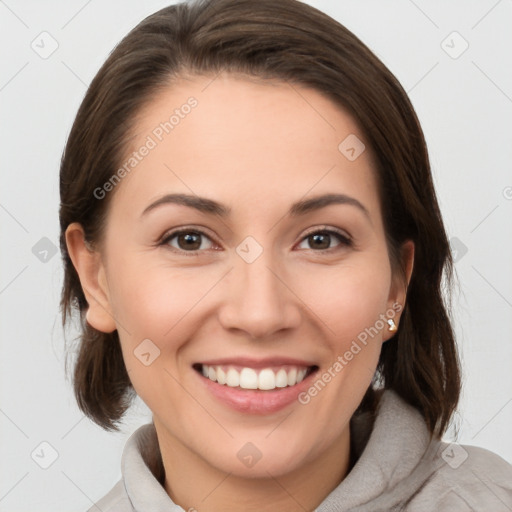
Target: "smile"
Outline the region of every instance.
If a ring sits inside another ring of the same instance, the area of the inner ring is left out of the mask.
[[[307,362],[288,358],[270,358],[263,360],[257,360],[246,358],[216,360],[194,364],[193,367],[206,391],[217,401],[231,409],[243,413],[260,415],[271,414],[297,403],[297,396],[309,386],[314,374],[319,370],[319,366]]]
[[[293,386],[303,381],[308,373],[314,367],[292,366],[282,366],[277,368],[267,367],[269,368],[256,369],[249,367],[243,367],[212,365],[202,364],[201,371],[204,377],[208,378],[213,382],[233,388],[251,389],[253,390],[257,389],[266,391]]]

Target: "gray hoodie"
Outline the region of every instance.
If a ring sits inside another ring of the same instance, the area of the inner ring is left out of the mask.
[[[317,508],[317,512],[377,512],[382,511],[435,512],[512,512],[512,466],[496,454],[482,448],[429,440],[429,433],[423,419],[417,410],[404,402],[395,392],[387,390],[382,396],[374,423],[366,416],[354,417],[351,425],[352,445],[357,461],[343,481],[331,492]],[[182,508],[173,502],[150,469],[155,466],[155,457],[159,457],[157,439],[153,424],[147,424],[136,430],[126,443],[122,458],[122,479],[89,512],[168,512],[184,512]],[[153,461],[148,462],[149,454],[153,454]]]

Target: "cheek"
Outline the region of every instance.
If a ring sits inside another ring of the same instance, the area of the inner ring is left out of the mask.
[[[305,298],[304,302],[311,309],[337,342],[342,344],[356,337],[364,330],[376,326],[382,331],[382,321],[378,321],[381,314],[385,312],[389,295],[391,279],[389,267],[378,258],[372,259],[361,258],[353,264],[325,267],[319,266],[305,274],[300,283],[301,297]]]
[[[139,338],[153,338],[160,341],[169,336],[169,334],[180,322],[205,296],[216,280],[215,272],[209,271],[201,272],[191,267],[176,269],[161,263],[152,264],[150,258],[141,257],[134,258],[132,262],[120,262],[109,283],[111,294],[110,300],[116,321],[125,327],[135,341]]]
[[[177,364],[181,348],[192,335],[196,326],[191,324],[190,315],[212,285],[213,276],[207,273],[189,272],[141,262],[134,260],[131,264],[121,262],[116,268],[116,273],[109,282],[111,291],[111,302],[119,333],[124,362],[134,389],[151,410],[158,411],[165,402],[169,414],[176,414],[181,402],[187,399],[178,383],[181,379]],[[169,395],[175,397],[172,401],[167,400]]]
[[[358,259],[354,258],[351,264],[328,267],[317,267],[315,271],[307,274],[302,281],[301,288],[306,303],[319,319],[316,325],[322,325],[325,345],[329,348],[320,370],[308,389],[299,396],[299,402],[309,409],[303,413],[311,417],[330,417],[329,423],[323,430],[324,437],[319,443],[320,447],[327,446],[330,440],[344,427],[362,399],[375,374],[382,345],[382,332],[387,326],[380,316],[386,311],[390,288],[391,276],[390,267],[376,255],[370,258],[362,257]],[[334,416],[333,411],[340,411]]]
[[[150,408],[155,407],[164,397],[164,389],[179,397],[183,393],[173,377],[181,379],[178,362],[182,349],[193,336],[199,327],[198,315],[202,313],[208,301],[207,295],[222,275],[214,269],[202,272],[192,268],[173,268],[161,263],[153,264],[149,258],[142,262],[142,258],[113,262],[112,268],[116,269],[109,278],[110,300],[118,328],[125,365],[135,390]]]

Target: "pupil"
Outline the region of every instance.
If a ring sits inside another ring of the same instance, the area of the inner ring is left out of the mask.
[[[180,235],[180,241],[184,241],[184,244],[185,248],[192,249],[198,249],[200,246],[199,236],[198,234],[194,234],[186,233],[188,234]]]
[[[311,236],[312,240],[313,238],[314,244],[312,244],[318,248],[325,249],[329,248],[329,242],[330,238],[329,235],[321,234],[316,234]]]

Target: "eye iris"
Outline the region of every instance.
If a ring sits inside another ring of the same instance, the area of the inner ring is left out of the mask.
[[[187,233],[178,235],[178,243],[181,249],[189,249],[194,250],[199,249],[201,244],[200,235],[196,233]]]
[[[309,239],[313,248],[325,249],[329,248],[330,242],[330,235],[326,234],[316,233],[318,234],[310,235]]]

